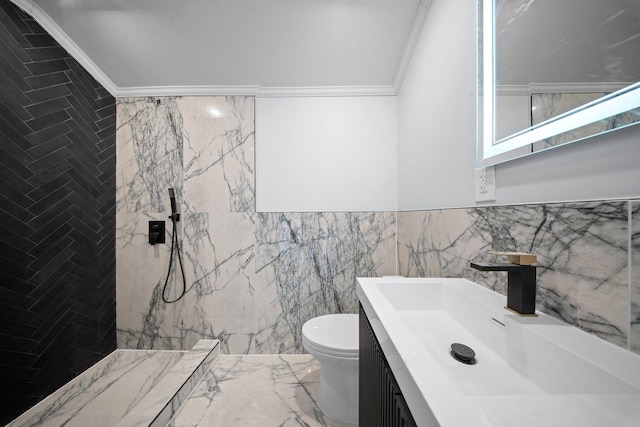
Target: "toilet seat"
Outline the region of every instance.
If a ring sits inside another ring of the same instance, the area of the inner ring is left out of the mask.
[[[359,355],[358,328],[358,314],[333,314],[318,317],[308,320],[303,326],[302,330],[304,346],[310,353],[314,351],[328,356],[351,359],[357,359]]]

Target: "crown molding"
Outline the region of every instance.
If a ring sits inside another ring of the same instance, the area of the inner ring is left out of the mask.
[[[255,85],[239,86],[210,86],[206,85],[174,86],[122,87],[118,87],[50,17],[41,7],[30,0],[10,0],[17,6],[31,16],[61,46],[97,81],[114,97],[182,96],[210,96],[214,95],[229,96],[284,97],[315,97],[332,96],[336,97],[361,96],[395,96],[398,92],[410,61],[427,13],[432,0],[420,0],[400,65],[399,65],[394,85],[350,86],[285,87],[263,87]]]
[[[113,95],[117,97],[138,97],[161,96],[252,96],[265,98],[270,97],[330,97],[369,96],[396,96],[396,89],[392,86],[341,86],[319,87],[272,87],[250,86],[203,86],[163,86],[116,88]]]
[[[11,2],[33,17],[36,22],[61,46],[97,81],[110,93],[115,96],[118,88],[109,78],[80,48],[40,7],[29,0],[11,0]]]
[[[193,85],[191,86],[159,86],[137,87],[130,87],[116,88],[115,93],[111,93],[116,97],[139,97],[162,96],[212,96],[216,95],[223,96],[256,96],[259,90],[259,86],[219,86]]]
[[[261,97],[310,97],[333,96],[337,97],[344,96],[393,96],[397,94],[396,88],[391,85],[386,86],[381,85],[379,86],[334,86],[312,87],[261,87],[256,96]]]
[[[403,54],[402,58],[397,70],[393,86],[396,96],[401,87],[412,58],[417,42],[419,38],[429,9],[433,1],[434,0],[420,0],[412,26]]]

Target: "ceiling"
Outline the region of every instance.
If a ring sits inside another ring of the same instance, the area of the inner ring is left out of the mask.
[[[302,94],[396,94],[431,0],[11,0],[33,17],[101,83],[115,96],[186,94]]]

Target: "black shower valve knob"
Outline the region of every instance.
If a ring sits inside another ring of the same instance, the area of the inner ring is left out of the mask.
[[[150,245],[160,244],[166,242],[166,238],[165,221],[149,221],[148,240]]]

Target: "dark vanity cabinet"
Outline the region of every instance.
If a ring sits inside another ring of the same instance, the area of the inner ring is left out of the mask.
[[[365,427],[405,427],[416,426],[401,392],[362,306],[360,306],[359,315],[359,425]]]

